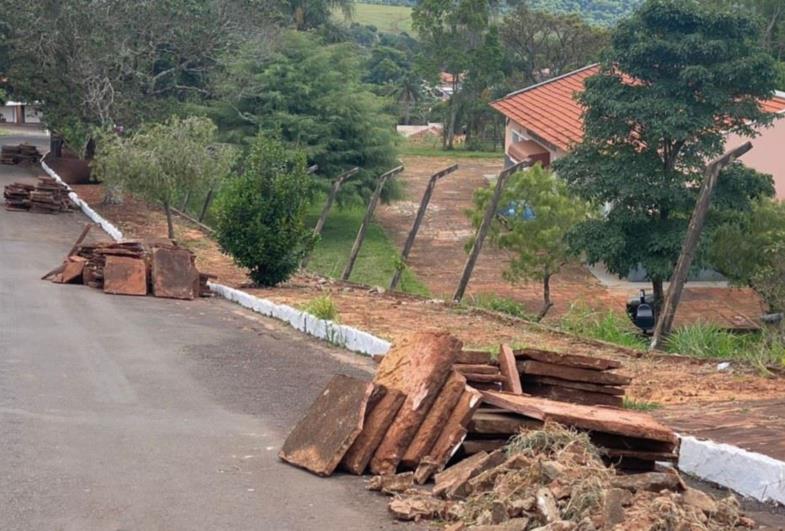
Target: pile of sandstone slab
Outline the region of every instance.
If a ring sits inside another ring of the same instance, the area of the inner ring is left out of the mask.
[[[83,243],[92,225],[88,224],[61,264],[42,277],[55,283],[68,284],[81,284],[100,289],[109,294],[144,296],[150,294],[157,297],[190,300],[199,297],[212,296],[207,284],[212,275],[198,272],[195,263],[195,255],[189,250],[178,246],[174,241],[167,239],[145,240],[128,240],[119,242]]]
[[[589,511],[575,511],[576,504],[586,503],[595,508],[616,485],[609,478],[592,493],[573,493],[569,485],[536,493],[556,480],[541,470],[542,460],[559,462],[559,458],[535,453],[511,463],[511,446],[531,449],[520,437],[549,440],[548,431],[563,429],[579,439],[591,463],[584,457],[575,462],[619,474],[656,474],[640,481],[644,492],[667,490],[678,497],[667,501],[681,507],[684,492],[691,492],[687,497],[704,499],[670,476],[660,481],[659,463],[676,461],[679,441],[673,431],[647,414],[611,406],[578,404],[529,395],[526,383],[527,360],[533,359],[531,350],[514,351],[503,345],[497,355],[462,350],[462,342],[446,333],[417,333],[395,346],[380,363],[371,383],[340,374],[331,380],[287,438],[279,454],[283,460],[324,477],[339,470],[358,475],[373,474],[372,487],[397,496],[389,509],[399,519],[432,518],[473,525],[499,525],[519,517],[512,528],[529,529],[565,521],[576,523],[574,516],[600,518]],[[467,501],[476,494],[486,501],[501,497],[505,504],[479,518],[462,518],[464,508],[478,505]],[[502,480],[512,468],[541,478],[527,484],[525,501],[511,485],[523,480]],[[591,357],[548,353],[547,364],[569,368],[577,363],[590,364]],[[594,363],[594,367],[582,369],[608,375],[618,368],[617,363]],[[619,507],[642,507],[616,492]],[[434,479],[437,487],[430,491],[424,486]],[[558,475],[559,465],[552,465],[552,473]],[[476,379],[481,373],[492,377]]]
[[[68,198],[69,191],[66,186],[49,177],[38,177],[38,183],[34,185],[17,182],[5,185],[3,195],[6,209],[10,211],[26,211],[40,213],[54,214],[73,211],[78,207]]]

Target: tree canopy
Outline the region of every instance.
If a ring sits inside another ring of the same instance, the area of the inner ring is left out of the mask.
[[[770,123],[772,117],[759,108],[759,100],[771,97],[775,84],[774,60],[760,45],[758,27],[752,19],[728,12],[708,9],[692,1],[648,0],[632,18],[623,21],[613,33],[611,49],[598,75],[588,79],[580,100],[585,107],[585,138],[570,154],[555,163],[557,171],[573,189],[587,199],[607,206],[607,215],[580,224],[572,235],[572,243],[593,263],[603,261],[611,272],[624,276],[632,269],[642,264],[653,283],[655,294],[662,296],[662,281],[668,279],[678,256],[706,161],[722,153],[727,132],[754,135],[756,127]],[[720,177],[713,206],[715,211],[725,209],[749,210],[753,198],[774,193],[771,177],[758,174],[737,163],[725,170]]]
[[[288,31],[270,50],[248,45],[232,53],[226,64],[226,72],[220,85],[221,96],[212,109],[212,113],[231,141],[242,142],[260,131],[279,138],[287,145],[302,150],[310,163],[318,165],[318,175],[330,179],[355,166],[361,168],[360,174],[345,186],[341,193],[368,195],[373,188],[375,176],[396,166],[394,119],[383,110],[385,100],[377,96],[361,80],[360,58],[350,43],[323,45],[314,35]]]

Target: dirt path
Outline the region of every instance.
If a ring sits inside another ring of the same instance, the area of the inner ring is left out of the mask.
[[[398,247],[402,247],[408,233],[422,194],[432,173],[457,161],[460,168],[438,183],[409,261],[409,266],[435,297],[450,298],[456,287],[466,259],[465,244],[475,232],[465,212],[472,207],[472,196],[476,189],[487,185],[487,179],[502,170],[501,160],[485,159],[459,159],[424,157],[405,157],[406,169],[399,178],[405,189],[405,199],[379,208],[377,217]],[[750,289],[707,288],[687,288],[675,321],[676,326],[700,321],[713,322],[729,328],[748,328],[761,312],[760,299]],[[551,279],[551,295],[554,305],[546,320],[553,322],[567,312],[572,304],[586,305],[596,309],[622,311],[628,298],[637,295],[637,288],[607,288],[584,266],[572,262]],[[513,299],[522,304],[530,313],[537,313],[542,306],[542,289],[539,283],[523,282],[512,285],[501,275],[509,258],[505,253],[486,245],[479,259],[467,291],[467,297],[489,296]]]

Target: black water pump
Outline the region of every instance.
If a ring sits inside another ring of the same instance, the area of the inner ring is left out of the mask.
[[[653,295],[646,295],[645,290],[641,289],[639,297],[630,299],[626,304],[626,308],[628,315],[633,323],[645,333],[649,334],[653,333],[656,323],[655,299]]]

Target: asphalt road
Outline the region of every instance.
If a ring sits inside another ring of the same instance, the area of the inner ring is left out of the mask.
[[[372,362],[310,340],[287,328],[215,298],[184,302],[144,297],[109,296],[85,286],[62,286],[39,280],[41,275],[59,263],[78,235],[86,219],[80,214],[51,215],[10,212],[0,208],[0,530],[124,530],[381,529],[395,527],[386,514],[386,499],[367,492],[361,479],[345,475],[323,480],[280,462],[276,456],[287,432],[335,372],[370,378]],[[0,165],[0,186],[30,174],[25,170]]]

